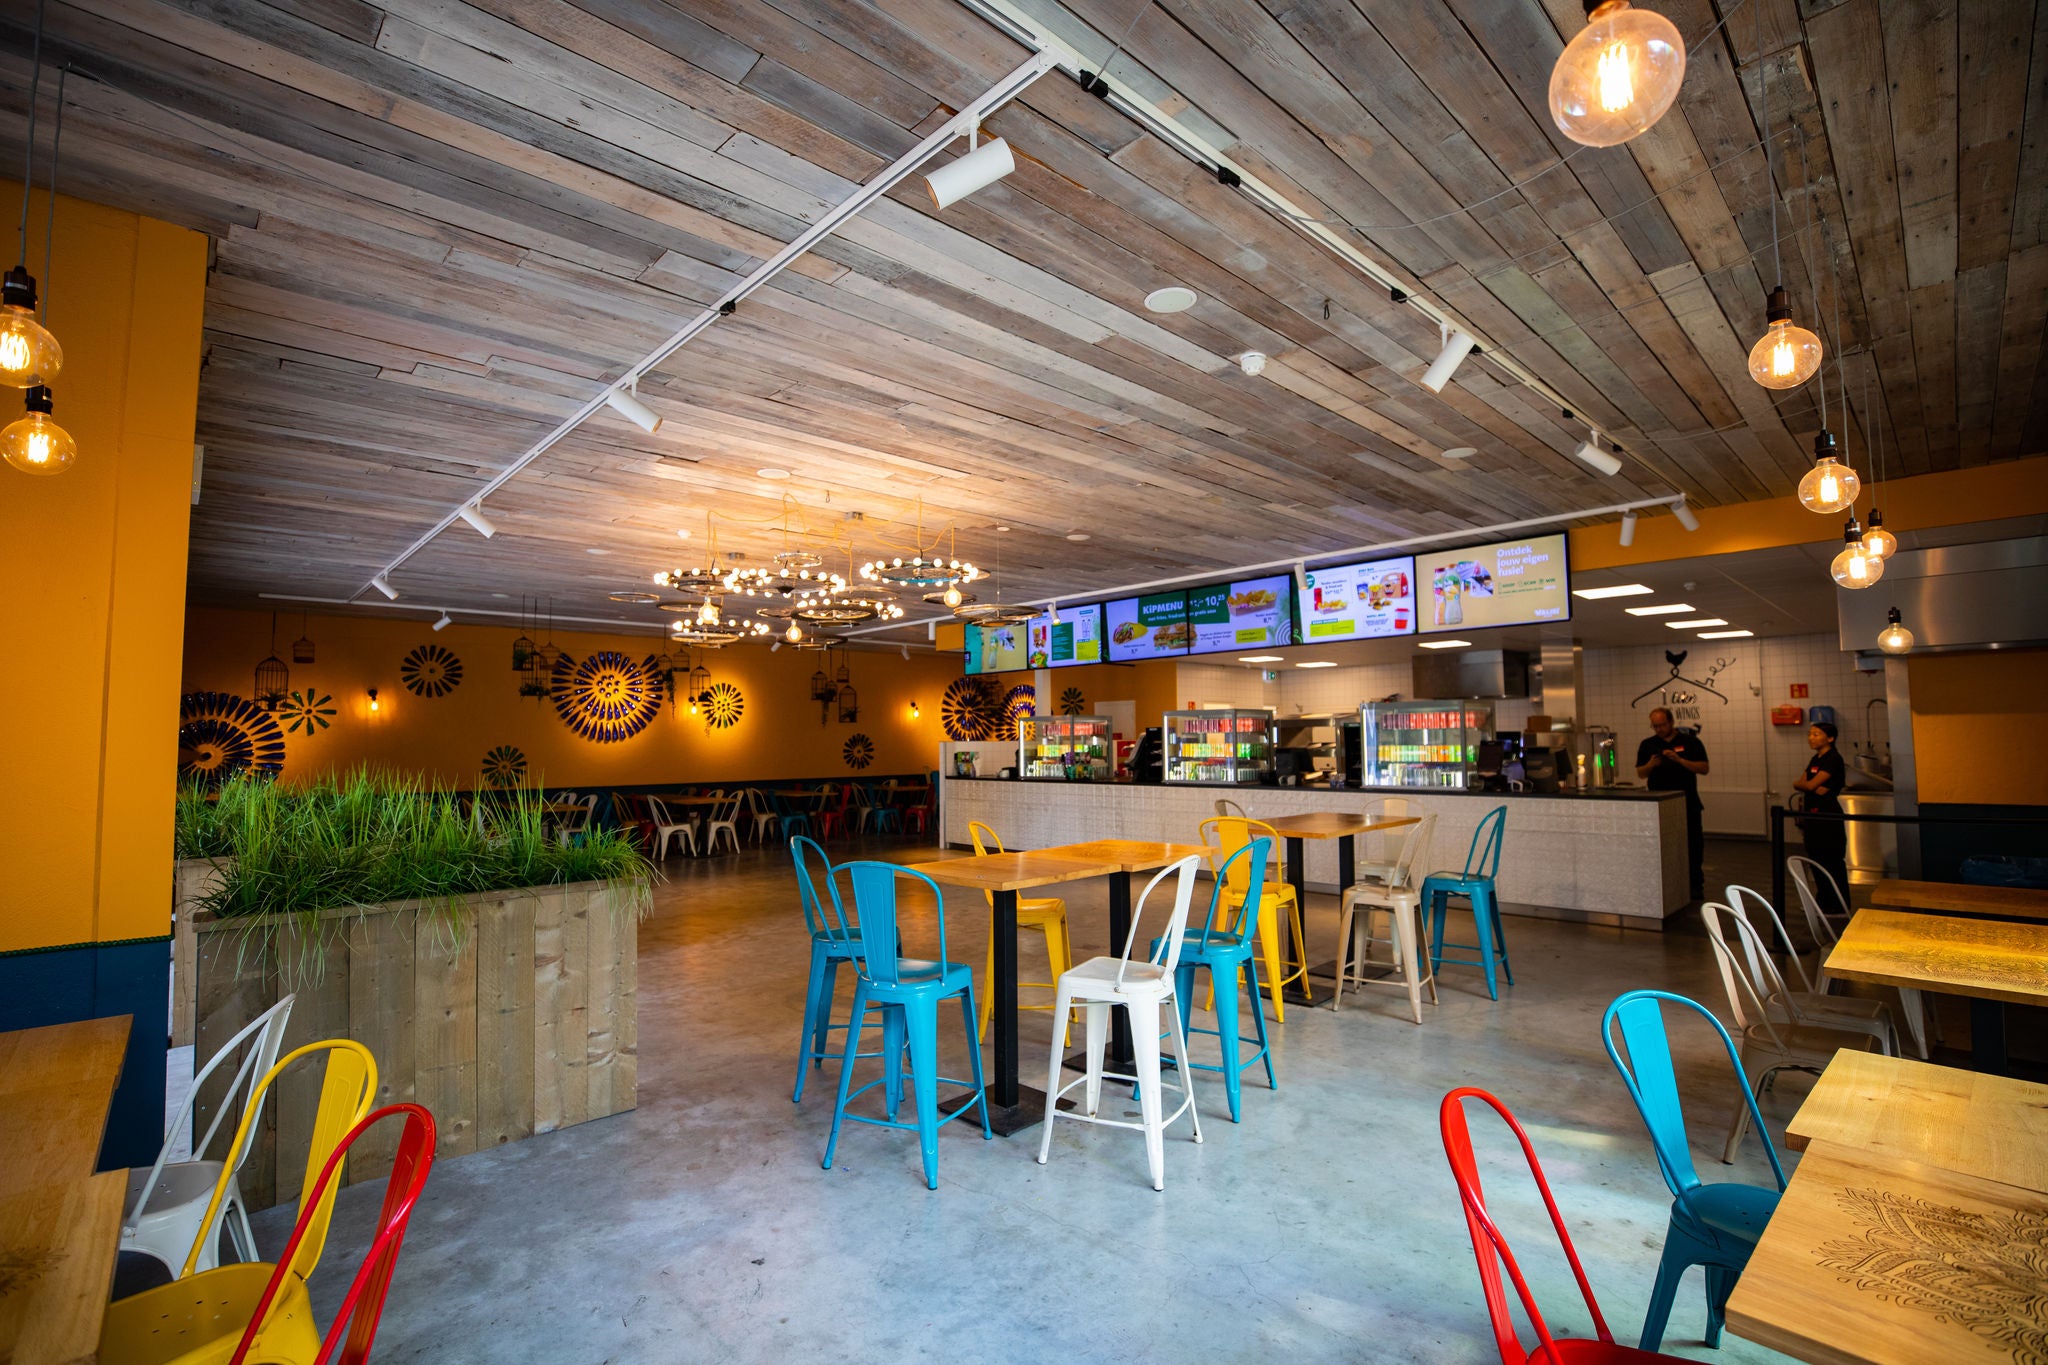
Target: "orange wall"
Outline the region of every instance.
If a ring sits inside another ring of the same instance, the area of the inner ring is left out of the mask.
[[[869,774],[920,772],[937,766],[941,695],[962,667],[958,656],[854,651],[847,658],[861,707],[857,723],[819,722],[820,704],[809,699],[811,675],[824,665],[822,654],[746,644],[711,652],[704,658],[714,680],[734,683],[745,698],[740,721],[717,731],[669,707],[639,734],[614,744],[588,741],[565,725],[551,701],[520,697],[510,658],[516,627],[457,624],[435,633],[425,619],[311,616],[304,630],[316,644],[316,662],[291,666],[290,688],[331,694],[338,713],[326,730],[286,734],[285,781],[363,764],[425,775],[461,788],[480,786],[481,759],[495,746],[513,744],[528,758],[528,783],[569,788],[853,775],[841,752],[849,736],[864,733],[875,746]],[[184,650],[184,691],[211,690],[251,696],[255,665],[271,652],[270,613],[198,608],[188,614]],[[461,684],[439,698],[418,697],[401,685],[400,662],[411,649],[431,642],[452,651],[464,666]],[[637,659],[662,650],[652,634],[611,636],[557,631],[553,642],[574,656],[612,648]],[[277,654],[287,661],[301,630],[298,612],[278,614]],[[368,688],[379,689],[379,712],[368,711]],[[920,719],[909,715],[911,701],[920,703]]]
[[[178,652],[183,623],[190,495],[207,249],[204,236],[136,215],[59,196],[46,320],[64,350],[64,365],[53,386],[55,417],[79,442],[78,460],[63,474],[38,478],[0,464],[0,582],[5,584],[11,666],[0,673],[0,709],[11,718],[4,818],[0,818],[0,865],[7,869],[0,951],[163,936],[169,932]],[[0,388],[1,423],[21,416],[21,393]],[[0,182],[0,204],[19,205],[19,185]],[[41,228],[48,200],[36,195],[30,221]]]
[[[2039,762],[2040,736],[2048,718],[2048,649],[1911,656],[1908,663],[1919,801],[1926,803],[1999,804],[2048,806],[2048,765]]]

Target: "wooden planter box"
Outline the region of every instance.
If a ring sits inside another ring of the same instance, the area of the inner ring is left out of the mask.
[[[635,1108],[637,1093],[637,919],[631,899],[598,882],[474,894],[458,906],[413,902],[323,912],[312,926],[294,916],[260,920],[180,914],[180,929],[190,919],[195,1056],[203,1060],[279,999],[287,981],[297,993],[283,1051],[317,1039],[348,1036],[368,1046],[380,1068],[376,1104],[419,1102],[436,1116],[439,1156],[458,1155]],[[301,1065],[281,1077],[240,1185],[254,1209],[294,1200],[299,1192],[323,1068]],[[391,1124],[369,1133],[350,1155],[349,1183],[388,1175],[400,1125]],[[210,1082],[195,1104],[194,1137],[204,1134],[232,1076]],[[208,1157],[223,1157],[234,1126],[227,1122]]]

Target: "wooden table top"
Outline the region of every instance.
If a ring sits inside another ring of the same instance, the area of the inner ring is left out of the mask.
[[[709,806],[721,804],[731,798],[703,796],[670,796],[656,794],[653,799],[660,800],[665,807],[674,807]]]
[[[131,1020],[124,1015],[0,1034],[0,1195],[86,1179],[93,1174],[104,1134],[105,1120],[122,1066]]]
[[[1037,852],[1069,859],[1113,863],[1126,872],[1157,869],[1191,856],[1206,860],[1209,851],[1206,845],[1153,842],[1117,839],[1105,839],[1048,848]]]
[[[0,1360],[15,1365],[75,1365],[96,1360],[102,1325],[112,1285],[128,1178],[126,1170],[116,1170],[0,1196]]]
[[[1798,1152],[1819,1141],[1930,1165],[2039,1192],[2048,1192],[2048,1086],[1875,1053],[1843,1051],[1826,1067],[1786,1130],[1786,1145]]]
[[[1873,906],[2026,919],[2048,920],[2048,890],[1890,879],[1876,883],[1869,898]]]
[[[989,891],[1015,891],[1124,871],[1116,862],[1065,857],[1048,852],[1011,852],[935,861],[908,865],[911,870],[923,873],[939,883]]]
[[[1727,1326],[1744,1337],[1804,1360],[1832,1365],[1921,1365],[1936,1361],[2039,1360],[2038,1343],[2048,1331],[2048,1295],[2040,1292],[2038,1252],[2048,1229],[2048,1196],[1920,1163],[1816,1141],[1805,1154],[1728,1302]]]
[[[2048,925],[1943,916],[1924,912],[1866,909],[1857,912],[1824,964],[1831,975],[1842,978],[2022,1004],[2048,1004]]]
[[[1284,838],[1330,839],[1385,830],[1420,823],[1420,817],[1406,816],[1401,817],[1353,815],[1337,812],[1316,812],[1262,821]]]

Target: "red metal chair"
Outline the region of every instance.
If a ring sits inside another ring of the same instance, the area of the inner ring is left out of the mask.
[[[845,831],[845,792],[839,784],[827,782],[820,784],[820,793],[815,818],[820,839],[836,838]],[[838,805],[832,805],[832,798],[836,795],[841,799]]]
[[[370,1113],[350,1131],[329,1157],[308,1207],[318,1207],[318,1192],[338,1177],[342,1158],[352,1143],[374,1124],[396,1115],[405,1120],[371,1246],[323,1340],[314,1365],[361,1365],[367,1362],[408,1222],[433,1164],[437,1137],[431,1112],[417,1104],[397,1104]],[[261,1334],[273,1301],[286,1290],[285,1281],[301,1241],[308,1233],[308,1218],[300,1217],[232,1357],[230,1365],[245,1365]],[[303,1284],[296,1286],[303,1299]]]
[[[1515,1118],[1499,1100],[1481,1088],[1461,1087],[1446,1094],[1439,1109],[1444,1146],[1459,1193],[1477,1259],[1482,1288],[1503,1365],[1561,1365],[1565,1362],[1618,1363],[1677,1361],[1681,1358],[1617,1345],[1600,1310],[1529,1138]],[[1553,1338],[1505,1238],[1487,1213],[1463,1104],[1470,1097],[1489,1105],[1506,1123],[1519,1142],[1597,1332],[1597,1339]],[[1500,1272],[1503,1265],[1541,1342],[1535,1351],[1525,1351],[1516,1333]]]

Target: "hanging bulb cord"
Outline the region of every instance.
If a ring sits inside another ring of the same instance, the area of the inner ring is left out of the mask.
[[[49,198],[46,221],[45,263],[38,307],[38,320],[46,323],[51,290],[55,208],[57,200],[59,157],[64,110],[64,95],[70,67],[68,63],[60,72],[51,159]]]
[[[32,45],[32,74],[29,97],[21,214],[18,241],[19,247],[18,258],[25,268],[31,187],[37,106],[40,72],[40,46],[44,25],[45,0],[38,0],[36,27]]]
[[[1766,187],[1771,201],[1774,268],[1778,287],[1783,284],[1782,257],[1777,247],[1778,231],[1778,195],[1770,146],[1770,82],[1763,68],[1764,44],[1762,12],[1760,8],[1754,15],[1756,35],[1756,65],[1761,89],[1763,146],[1766,159]]]

